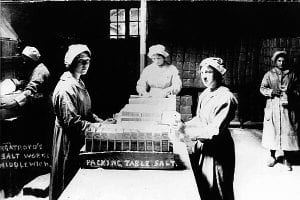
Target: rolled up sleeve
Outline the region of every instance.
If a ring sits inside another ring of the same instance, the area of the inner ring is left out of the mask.
[[[177,95],[181,90],[182,86],[182,82],[180,78],[178,70],[176,68],[176,70],[173,76],[172,82],[173,90],[173,94]]]
[[[148,78],[148,75],[147,70],[144,70],[141,75],[137,83],[136,89],[139,94],[143,94],[146,93],[147,90],[149,86],[147,82]]]

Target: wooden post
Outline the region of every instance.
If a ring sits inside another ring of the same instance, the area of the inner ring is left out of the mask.
[[[146,43],[147,27],[147,0],[141,0],[141,18],[140,35],[140,73],[142,72],[145,66],[146,47]]]

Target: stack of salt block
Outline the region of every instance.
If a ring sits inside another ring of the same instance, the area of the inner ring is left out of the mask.
[[[142,121],[151,121],[160,122],[163,111],[164,110],[160,107],[155,105],[133,104],[126,104],[124,108],[120,111],[119,119],[118,122],[135,121],[137,122]]]
[[[182,80],[182,84],[183,88],[205,88],[205,87],[201,80],[201,76],[199,66],[203,59],[210,57],[220,57],[223,59],[227,72],[224,76],[224,83],[234,90],[240,87],[240,85],[256,82],[257,78],[258,64],[259,54],[268,53],[269,46],[268,45],[271,40],[267,40],[261,45],[260,40],[246,39],[240,40],[225,46],[216,43],[212,44],[210,43],[194,46],[194,44],[188,44],[184,45],[178,44],[172,44],[166,45],[170,52],[170,62],[177,67],[180,76]],[[298,39],[290,40],[280,39],[275,41],[282,47],[286,47],[285,45],[295,46],[290,53],[295,55]],[[270,55],[260,58],[260,63],[266,62],[270,62]],[[261,53],[259,52],[261,46],[265,47]]]
[[[152,122],[161,123],[164,115],[164,113],[171,111],[176,111],[176,96],[169,98],[149,98],[131,97],[129,100],[129,104],[126,104],[121,110],[118,115],[117,122],[117,123],[128,122],[140,122],[147,121]]]
[[[182,96],[178,96],[176,99],[176,109],[181,115],[181,119],[185,122],[190,120],[191,118],[192,120],[192,114],[191,107],[193,102],[192,100],[192,96],[190,95],[186,95]]]
[[[154,105],[159,107],[163,109],[164,110],[171,111],[175,111],[176,109],[176,97],[175,95],[168,98],[148,98],[136,97],[135,95],[131,95],[129,99],[129,104],[139,104],[150,105]]]
[[[171,58],[172,60],[172,64],[176,66],[179,72],[179,74],[182,80],[182,83],[183,87],[200,87],[199,83],[197,81],[199,80],[199,76],[197,75],[196,68],[199,63],[197,63],[197,57],[195,49],[187,49],[186,53],[182,48],[179,48],[175,50],[177,51],[172,52]]]
[[[86,152],[95,152],[118,151],[134,151],[157,152],[173,152],[173,145],[170,140],[171,128],[167,125],[149,124],[139,123],[132,123],[110,124],[105,124],[95,130],[87,130],[85,140]]]

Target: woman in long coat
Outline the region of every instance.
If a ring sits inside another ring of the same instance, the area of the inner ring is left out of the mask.
[[[278,51],[273,54],[272,61],[275,62],[275,67],[273,68],[265,74],[261,83],[260,92],[267,98],[266,103],[264,119],[264,123],[262,141],[262,145],[266,148],[270,150],[271,154],[267,164],[269,167],[273,167],[277,162],[275,155],[275,150],[284,150],[284,163],[288,171],[292,170],[290,159],[290,151],[295,151],[299,150],[298,132],[299,124],[297,109],[299,102],[299,88],[297,88],[298,81],[295,73],[288,68],[286,64],[287,62],[287,53],[284,51]]]
[[[91,100],[87,90],[83,82],[80,78],[81,75],[85,75],[89,68],[91,52],[86,45],[78,44],[70,46],[65,56],[65,63],[68,71],[64,72],[59,81],[53,93],[53,102],[56,119],[55,123],[52,153],[52,166],[49,196],[50,200],[56,200],[73,177],[79,168],[78,154],[84,143],[85,131],[88,128],[100,126],[100,124],[94,122],[101,122],[101,119],[91,112]]]
[[[234,143],[228,128],[230,122],[234,117],[237,106],[237,101],[236,99],[229,89],[221,85],[223,75],[225,74],[226,70],[223,66],[223,62],[221,58],[216,58],[212,57],[203,60],[200,64],[201,68],[201,77],[204,84],[207,88],[199,96],[196,116],[191,120],[185,123],[183,130],[184,136],[189,138],[189,140],[194,141],[192,148],[194,152],[192,156],[195,168],[194,169],[200,195],[202,200],[233,200],[234,198],[233,186],[235,163],[235,158]]]
[[[180,78],[179,73],[176,67],[167,63],[166,59],[169,55],[164,46],[162,45],[154,45],[149,48],[148,57],[152,59],[153,63],[147,66],[143,71],[141,75],[139,80],[138,80],[136,88],[139,95],[146,97],[166,97],[169,95],[175,95],[179,93],[182,87],[182,83]]]

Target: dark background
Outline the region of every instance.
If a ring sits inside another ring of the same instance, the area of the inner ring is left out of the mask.
[[[50,70],[54,79],[54,85],[64,70],[63,59],[68,45],[74,42],[86,43],[92,51],[92,61],[90,70],[84,80],[91,95],[95,112],[103,118],[110,117],[121,109],[127,102],[129,95],[135,93],[135,85],[139,75],[139,38],[120,40],[109,40],[109,10],[115,8],[139,7],[139,2],[101,2],[53,2],[31,3],[2,3],[2,12],[9,20],[21,40],[20,46],[30,45],[35,46],[40,50],[45,63]],[[227,48],[234,54],[234,48],[244,42],[251,42],[256,51],[256,61],[250,69],[255,75],[246,84],[237,74],[232,75],[233,79],[228,86],[235,92],[239,92],[241,87],[246,88],[251,94],[252,88],[258,89],[261,78],[268,68],[258,69],[261,45],[261,41],[268,38],[299,37],[300,3],[262,3],[222,2],[155,2],[148,2],[148,23],[147,48],[153,44],[160,43],[166,45],[170,53],[174,47],[185,49],[190,47],[198,49],[214,47],[221,56]],[[182,94],[195,93],[200,89],[194,88],[183,89]],[[238,66],[227,66],[227,68],[238,68]]]
[[[245,121],[249,120],[262,122],[263,117],[264,99],[259,92],[260,82],[265,72],[271,68],[270,58],[275,50],[286,49],[291,57],[291,64],[299,72],[298,58],[300,50],[300,3],[213,2],[189,1],[171,1],[167,2],[157,1],[150,1],[148,5],[148,13],[147,48],[152,45],[160,43],[166,46],[170,54],[170,63],[185,62],[184,58],[178,60],[178,55],[183,55],[191,49],[202,58],[210,56],[218,56],[224,59],[228,73],[225,84],[238,96],[240,103],[239,114]],[[51,84],[53,89],[65,69],[64,64],[64,58],[68,45],[75,43],[84,43],[88,45],[92,53],[91,66],[87,75],[83,79],[92,98],[92,105],[94,112],[104,119],[109,117],[118,112],[127,103],[130,94],[136,94],[135,88],[139,75],[139,38],[133,38],[118,40],[109,40],[109,9],[139,7],[140,3],[136,1],[121,2],[117,1],[53,2],[44,2],[23,3],[15,2],[1,3],[1,13],[9,22],[19,37],[18,48],[16,53],[20,53],[26,45],[35,46],[41,52],[43,61],[50,71],[52,79]],[[14,143],[32,141],[39,139],[48,144],[48,152],[51,148],[51,130],[45,135],[38,126],[36,119],[34,116],[21,125],[17,123],[9,124],[2,122],[1,133],[3,139],[3,131],[7,130],[8,140]],[[22,187],[32,176],[37,174],[35,170],[27,171],[9,172],[5,183],[9,189],[7,194],[11,196],[18,193]],[[195,114],[198,93],[202,91],[202,87],[184,86],[179,95],[193,95],[192,113]],[[20,70],[16,60],[11,62],[16,63],[5,66],[6,62],[1,62],[1,78],[6,76],[7,71]],[[35,131],[29,131],[30,127],[36,127]],[[21,131],[24,126],[28,128]],[[195,64],[199,64],[199,59]]]

